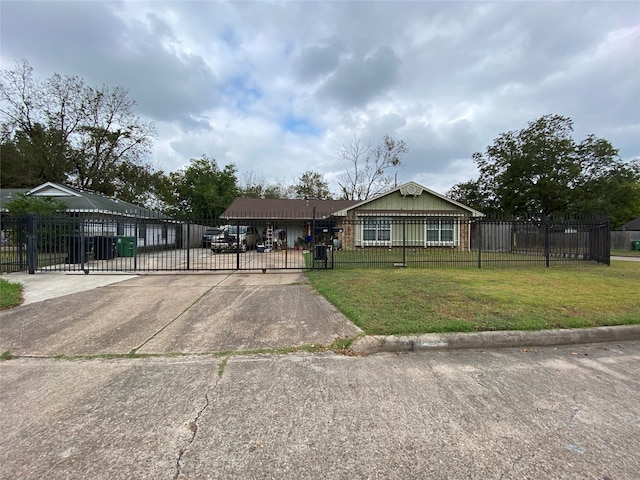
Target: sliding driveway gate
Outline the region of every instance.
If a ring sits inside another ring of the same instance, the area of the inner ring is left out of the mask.
[[[609,219],[544,219],[535,221],[413,217],[294,221],[244,220],[231,222],[219,220],[177,220],[169,218],[109,217],[41,217],[30,215],[26,217],[3,217],[2,222],[1,271],[69,271],[140,272],[163,271],[258,271],[314,269],[423,267],[465,267],[470,268],[537,266],[547,267],[597,262],[609,265]]]

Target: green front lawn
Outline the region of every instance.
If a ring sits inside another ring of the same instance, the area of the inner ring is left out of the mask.
[[[23,289],[21,284],[14,282],[10,282],[4,279],[0,279],[0,309],[5,309],[14,307],[20,304],[22,300],[22,291]]]
[[[613,256],[623,256],[636,257],[640,257],[640,251],[636,250],[611,250],[610,254]]]
[[[627,324],[640,324],[640,263],[613,261],[610,267],[594,264],[551,268],[487,269],[424,268],[382,269],[363,268],[325,271],[321,270],[310,271],[306,274],[315,288],[368,335],[397,335],[436,332],[466,332],[500,330],[534,330],[554,328],[569,328]]]
[[[376,268],[395,268],[400,266],[421,267],[453,267],[476,268],[479,261],[483,268],[492,267],[502,267],[545,266],[546,258],[543,251],[538,252],[530,251],[520,253],[516,252],[483,252],[479,256],[477,251],[466,251],[449,248],[427,248],[417,247],[415,248],[370,248],[346,249],[335,251],[327,251],[327,266],[336,269],[371,267]],[[572,264],[590,262],[584,257],[584,252],[567,250],[563,252],[550,255],[549,262],[554,265],[570,263]],[[316,268],[324,268],[324,261],[317,259],[317,253],[310,252],[305,255],[306,266],[311,268],[313,263]]]

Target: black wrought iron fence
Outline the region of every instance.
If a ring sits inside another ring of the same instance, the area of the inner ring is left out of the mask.
[[[483,218],[417,217],[393,218],[370,217],[316,222],[315,250],[312,263],[313,268],[388,267],[424,267],[435,266],[487,268],[491,267],[543,266],[571,265],[594,262],[609,264],[608,219],[566,218],[547,218],[540,220],[495,220]]]
[[[309,219],[289,218],[247,218],[239,220],[205,219],[188,219],[94,216],[30,217],[3,217],[2,222],[1,271],[123,271],[132,272],[159,271],[329,269],[343,268],[452,267],[472,268],[569,265],[594,262],[609,264],[609,224],[607,219],[585,219],[549,218],[532,221],[458,217],[395,217],[373,216],[354,218]]]
[[[27,256],[27,222],[26,217],[3,216],[0,240],[0,271],[3,273],[21,271],[27,270],[28,263]]]

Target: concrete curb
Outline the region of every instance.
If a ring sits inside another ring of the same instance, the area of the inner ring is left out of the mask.
[[[391,352],[400,353],[439,350],[511,348],[522,347],[563,345],[589,343],[610,342],[626,340],[640,340],[640,325],[615,326],[580,329],[562,329],[538,331],[509,331],[466,333],[438,334],[428,334],[412,336],[368,336],[359,338],[351,345],[350,349],[357,353],[370,354],[381,352]]]

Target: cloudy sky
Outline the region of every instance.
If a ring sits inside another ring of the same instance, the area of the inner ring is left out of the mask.
[[[221,166],[235,162],[241,181],[247,171],[270,182],[292,183],[307,170],[321,171],[336,192],[335,178],[348,166],[338,160],[337,149],[357,137],[377,144],[385,133],[405,141],[410,150],[398,172],[398,182],[414,180],[443,194],[454,184],[477,176],[471,153],[483,150],[501,133],[522,128],[544,114],[554,113],[573,117],[576,141],[591,133],[610,140],[625,161],[640,156],[640,2],[404,2],[315,2],[15,1],[0,1],[1,69],[12,69],[18,59],[26,59],[41,80],[55,73],[81,76],[88,84],[126,87],[137,104],[137,114],[155,122],[158,133],[150,163],[166,172],[178,170],[203,154],[214,157]]]

